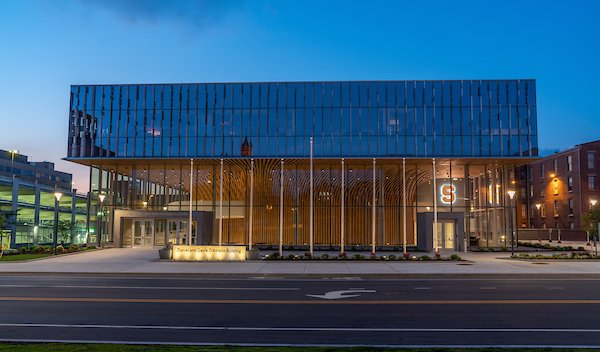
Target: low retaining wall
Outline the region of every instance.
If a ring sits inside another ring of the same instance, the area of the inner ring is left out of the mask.
[[[553,241],[559,240],[559,234],[560,236],[560,240],[567,241],[587,241],[587,236],[586,232],[582,230],[560,229],[519,229],[517,234],[519,240],[537,240],[541,239],[542,241],[551,239]]]

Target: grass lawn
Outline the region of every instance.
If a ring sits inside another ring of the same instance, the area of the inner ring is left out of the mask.
[[[364,347],[346,348],[324,347],[243,347],[217,346],[209,346],[205,347],[199,346],[162,346],[140,345],[120,345],[98,344],[60,344],[56,343],[42,344],[16,344],[8,343],[4,344],[0,343],[0,351],[23,352],[107,352],[129,351],[150,352],[200,352],[202,351],[211,352],[300,352],[304,351],[311,352],[331,352],[335,351],[348,352],[386,351],[403,352],[495,352],[507,351],[538,352],[551,352],[584,351],[588,352],[599,351],[594,349],[545,349],[541,348],[529,349],[482,349],[478,348],[468,349],[448,349],[436,348],[414,349],[381,349]]]
[[[4,262],[21,261],[40,258],[51,256],[52,256],[52,253],[43,253],[39,254],[19,254],[5,255],[1,257],[0,258],[0,262]]]

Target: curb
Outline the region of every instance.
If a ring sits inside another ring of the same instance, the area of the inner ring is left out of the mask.
[[[154,278],[177,278],[184,279],[188,278],[201,279],[217,279],[221,278],[226,279],[249,279],[253,280],[268,279],[293,279],[338,280],[357,281],[365,279],[372,280],[426,279],[431,280],[439,279],[474,280],[478,279],[491,280],[530,279],[589,279],[600,280],[600,274],[582,274],[522,273],[518,274],[510,273],[492,273],[482,274],[478,273],[468,274],[463,273],[453,274],[448,273],[438,274],[408,274],[402,273],[380,274],[329,274],[325,273],[321,274],[250,273],[159,273],[115,273],[107,272],[103,273],[95,272],[0,272],[0,277],[5,276],[77,276],[100,277],[131,277]]]

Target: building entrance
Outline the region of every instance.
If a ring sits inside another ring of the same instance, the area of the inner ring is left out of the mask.
[[[167,243],[180,244],[188,244],[188,221],[181,219],[123,219],[123,246],[130,246],[135,248],[140,247],[152,247],[163,246]],[[193,224],[191,243],[196,245],[196,222],[191,223]]]
[[[133,226],[132,231],[133,234],[132,247],[150,247],[154,245],[154,220],[133,220],[132,225]]]
[[[446,249],[455,250],[455,243],[456,231],[455,221],[451,220],[450,221],[446,220],[447,221],[438,221],[436,235],[437,239],[437,247],[441,249]]]

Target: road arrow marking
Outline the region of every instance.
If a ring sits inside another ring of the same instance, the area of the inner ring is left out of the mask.
[[[377,291],[373,290],[366,290],[362,289],[364,290],[350,290],[330,291],[323,295],[305,295],[311,297],[324,299],[329,300],[334,300],[346,298],[357,297],[361,295],[359,294],[351,294],[354,293],[374,293]]]

